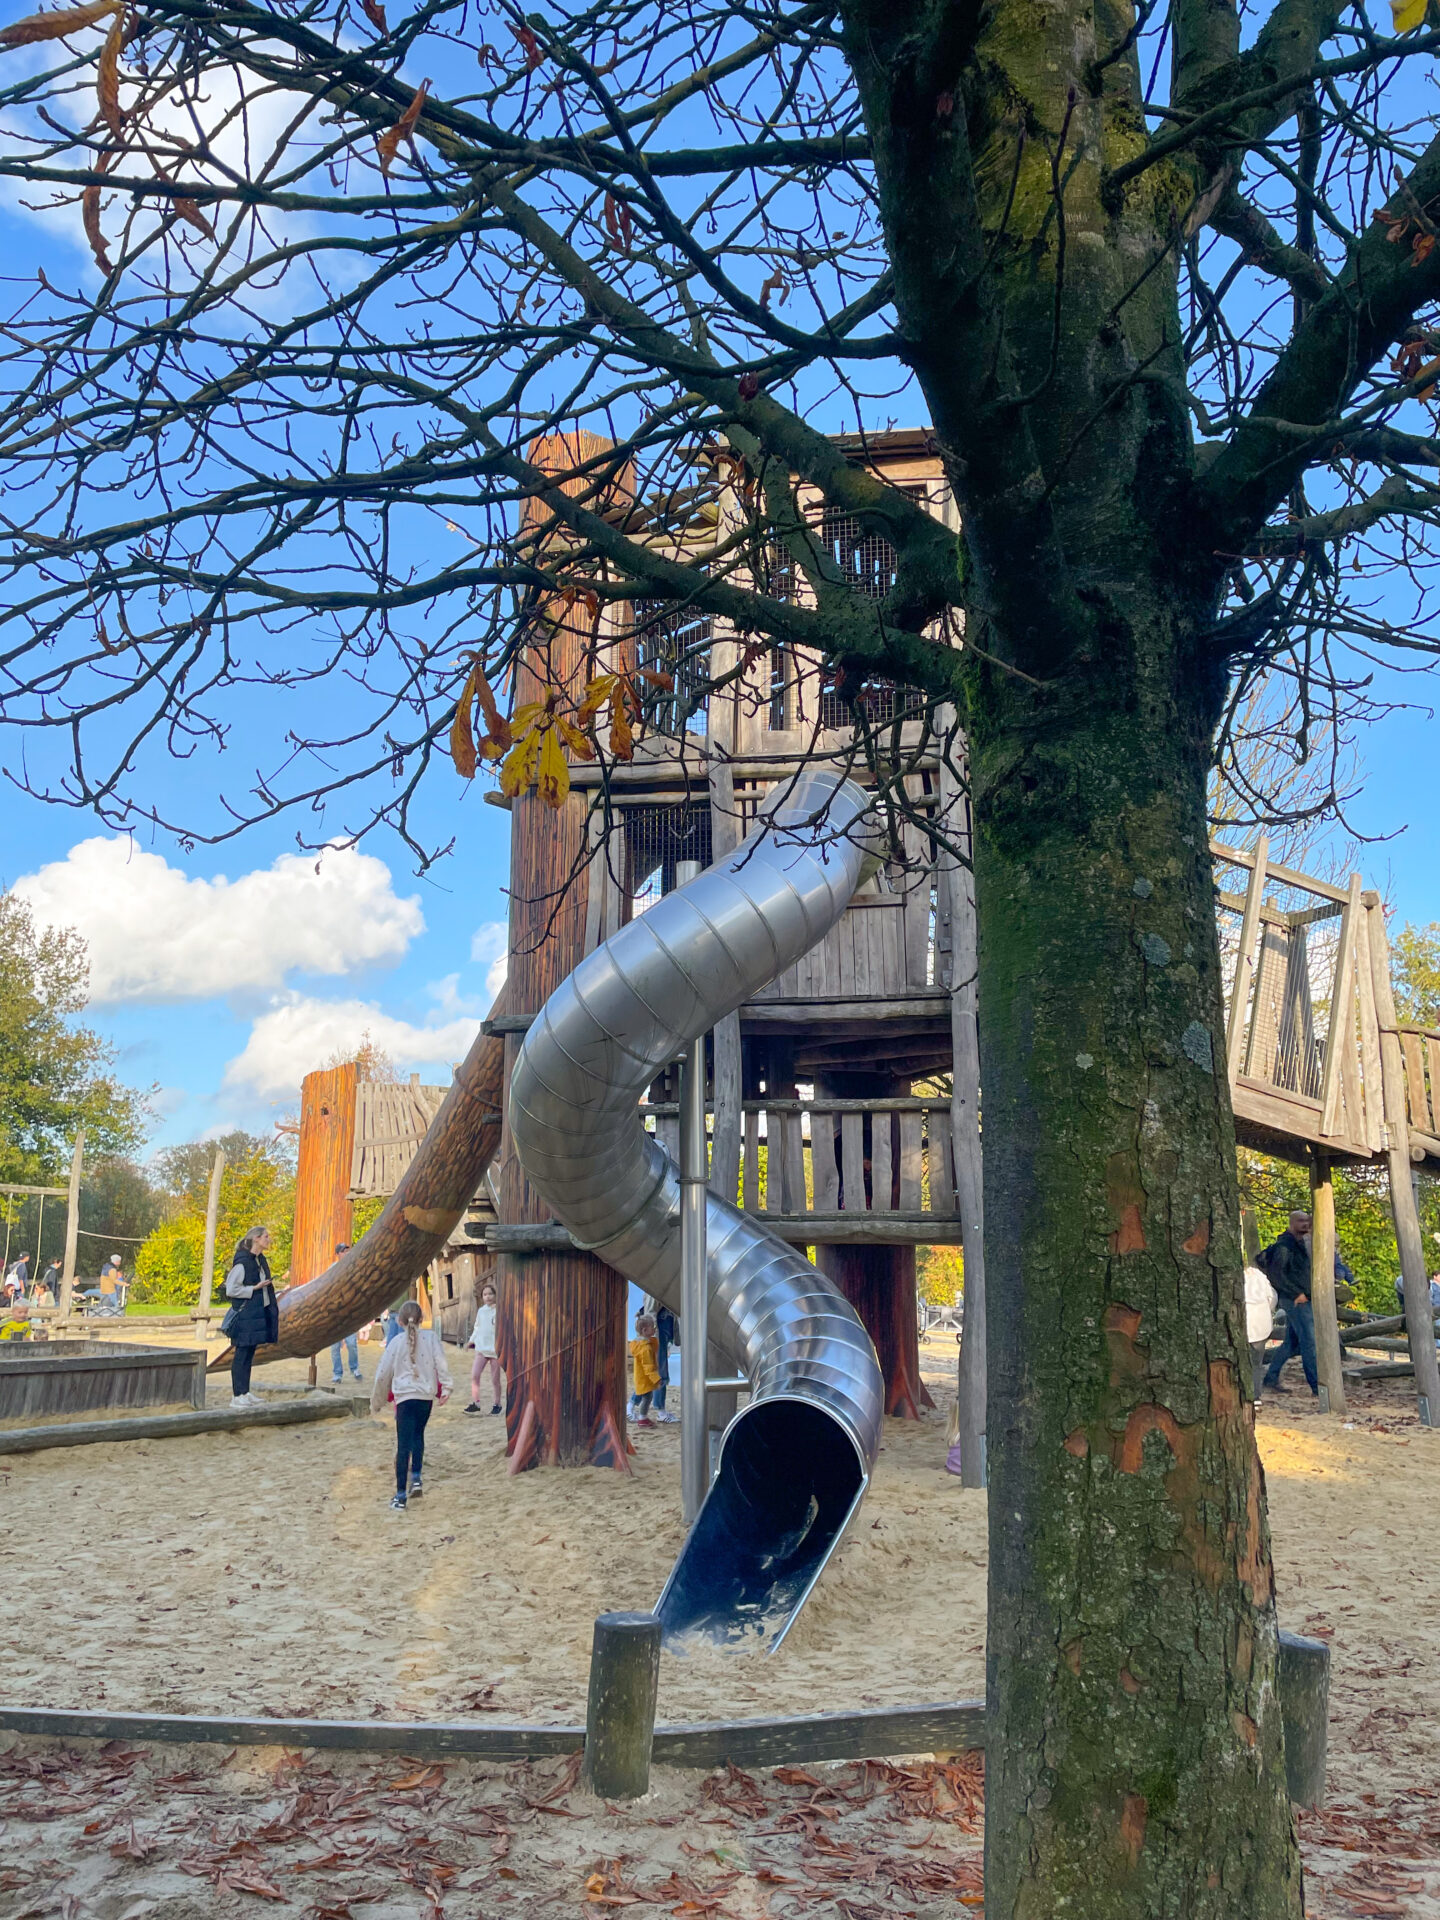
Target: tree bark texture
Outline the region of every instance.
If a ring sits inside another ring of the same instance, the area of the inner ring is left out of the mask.
[[[963,525],[966,695],[978,922],[990,1491],[986,1910],[994,1920],[1300,1920],[1302,1891],[1275,1691],[1276,1627],[1263,1483],[1249,1404],[1235,1163],[1204,790],[1227,668],[1209,642],[1227,574],[1218,539],[1195,539],[1197,470],[1186,400],[1175,242],[1197,187],[1188,168],[1157,169],[1117,194],[1106,176],[1144,145],[1143,84],[1128,13],[1085,6],[979,11],[841,0],[842,32],[870,133],[904,351],[925,396]]]
[[[833,1281],[854,1307],[875,1346],[885,1383],[885,1410],[888,1416],[914,1420],[935,1404],[920,1375],[915,1250],[914,1246],[883,1246],[821,1245],[815,1250],[818,1269]]]
[[[987,1654],[989,1709],[987,1873],[995,1913],[1021,1919],[1298,1914],[1300,1887],[1274,1681],[1276,1626],[1262,1473],[1254,1441],[1240,1284],[1240,1245],[1218,956],[1203,808],[1203,756],[1173,711],[1107,715],[1031,746],[1031,782],[996,778],[1010,743],[987,742],[977,793],[989,1293],[989,1487],[992,1604]]]

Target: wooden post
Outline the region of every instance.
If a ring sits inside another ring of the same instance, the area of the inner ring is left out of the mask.
[[[875,1346],[884,1381],[886,1414],[900,1419],[919,1419],[922,1410],[935,1406],[920,1374],[915,1246],[914,1245],[818,1245],[815,1252],[818,1268],[836,1284],[856,1311]]]
[[[1334,1283],[1336,1240],[1334,1196],[1329,1155],[1314,1148],[1310,1166],[1312,1232],[1311,1237],[1311,1297],[1320,1391],[1327,1401],[1326,1411],[1342,1414],[1347,1410]]]
[[[584,1773],[586,1784],[601,1798],[612,1800],[640,1798],[648,1791],[659,1673],[661,1626],[656,1615],[636,1612],[610,1612],[597,1617],[594,1627],[587,1707]]]
[[[1245,1049],[1245,1021],[1254,976],[1256,945],[1260,922],[1260,911],[1267,871],[1269,844],[1268,836],[1262,833],[1256,844],[1242,919],[1239,948],[1227,1022],[1227,1056],[1229,1081],[1233,1088],[1239,1074]]]
[[[1317,1810],[1323,1804],[1327,1749],[1330,1648],[1327,1641],[1280,1632],[1277,1683],[1283,1727],[1287,1786],[1290,1801],[1300,1806]]]
[[[335,1245],[352,1240],[353,1209],[350,1194],[355,1134],[358,1070],[352,1061],[338,1067],[309,1073],[303,1079],[291,1264],[292,1284],[303,1285],[327,1271],[335,1260]]]
[[[987,1392],[983,1163],[980,1123],[980,1068],[978,1022],[978,928],[973,871],[951,855],[943,855],[939,868],[949,896],[952,962],[952,1092],[951,1113],[957,1206],[961,1217],[964,1263],[964,1301],[957,1389],[962,1486],[982,1488],[987,1484],[985,1443]],[[973,846],[969,795],[957,787],[942,760],[941,774],[943,815],[950,837],[967,850]]]
[[[1406,1087],[1389,966],[1388,942],[1379,895],[1370,891],[1365,896],[1373,986],[1379,1030],[1390,1196],[1404,1285],[1404,1307],[1422,1425],[1440,1426],[1440,1380],[1425,1253],[1411,1177]]]
[[[60,1298],[58,1304],[59,1316],[62,1321],[68,1318],[72,1310],[73,1290],[77,1261],[79,1204],[85,1130],[78,1129],[71,1160],[67,1194],[67,1218]]]
[[[215,1253],[219,1206],[223,1176],[227,1162],[227,1156],[224,1148],[216,1147],[207,1196],[201,1281],[197,1307],[197,1314],[208,1318],[213,1304]]]

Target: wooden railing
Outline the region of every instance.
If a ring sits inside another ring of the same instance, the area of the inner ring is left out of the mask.
[[[1234,962],[1227,1007],[1227,1065],[1237,1119],[1354,1155],[1371,1155],[1384,1150],[1385,1120],[1374,968],[1387,965],[1381,906],[1374,895],[1364,895],[1358,873],[1343,888],[1270,861],[1265,835],[1250,852],[1212,842],[1217,861],[1249,870],[1244,896],[1218,890],[1223,942],[1227,909],[1240,923],[1231,943]],[[1308,904],[1286,909],[1265,898],[1267,885],[1306,897]],[[1325,929],[1318,954],[1312,935],[1316,927]]]
[[[873,1100],[832,1098],[753,1100],[744,1102],[739,1203],[748,1212],[790,1218],[809,1215],[817,1221],[855,1215],[953,1222],[957,1215],[950,1107],[945,1099],[897,1096]],[[678,1107],[657,1103],[640,1108],[650,1128],[673,1155],[678,1152]]]
[[[1424,1143],[1432,1154],[1440,1150],[1440,1030],[1402,1023],[1396,1028],[1403,1059],[1408,1119],[1411,1134],[1426,1136]]]

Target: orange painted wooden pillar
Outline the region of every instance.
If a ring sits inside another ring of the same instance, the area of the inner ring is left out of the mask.
[[[291,1283],[302,1284],[319,1276],[333,1264],[335,1244],[351,1240],[353,1215],[350,1189],[356,1124],[357,1068],[353,1062],[309,1074],[303,1080],[291,1268]]]
[[[499,1262],[498,1346],[507,1389],[507,1438],[512,1474],[539,1465],[601,1465],[628,1471],[626,1434],[626,1282],[593,1254],[539,1251],[504,1255]],[[583,956],[587,893],[585,867],[587,799],[576,790],[554,809],[533,790],[517,797],[512,806],[510,921],[506,1006],[510,1015],[533,1015]],[[582,601],[556,599],[532,620],[530,643],[517,669],[516,703],[539,698],[548,687],[560,688],[571,712],[599,666],[594,620]],[[497,1179],[500,1220],[509,1225],[547,1222],[550,1212],[531,1190],[513,1150],[507,1123],[502,1130]],[[554,437],[531,448],[531,462],[559,474],[604,452],[607,444],[590,433]],[[507,1090],[521,1035],[507,1035],[505,1082]],[[544,530],[549,510],[538,504],[526,510],[527,524]],[[570,481],[564,491],[576,496],[591,492],[593,481]],[[611,503],[625,495],[624,479],[605,490]]]

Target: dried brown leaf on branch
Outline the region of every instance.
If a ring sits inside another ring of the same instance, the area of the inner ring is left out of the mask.
[[[377,148],[382,174],[388,175],[403,143],[411,138],[419,121],[431,83],[427,79],[422,82],[398,121],[378,137]]]
[[[214,226],[195,200],[188,197],[176,197],[173,201],[174,213],[178,218],[213,240],[215,236]]]
[[[102,188],[97,182],[86,186],[81,197],[82,224],[95,261],[101,272],[107,276],[114,270],[107,251],[100,223]],[[100,169],[104,170],[103,155]]]
[[[381,35],[389,34],[388,22],[384,6],[377,0],[361,0],[362,9],[366,17]]]
[[[119,0],[95,0],[95,4],[28,16],[0,30],[0,49],[61,38],[77,30],[97,23],[116,10]]]
[[[96,89],[100,116],[117,139],[123,134],[124,120],[119,97],[119,60],[126,33],[127,13],[123,7],[115,16],[106,37],[97,67]]]
[[[543,55],[538,38],[528,24],[511,29],[524,51],[526,71],[534,71],[541,63]]]

